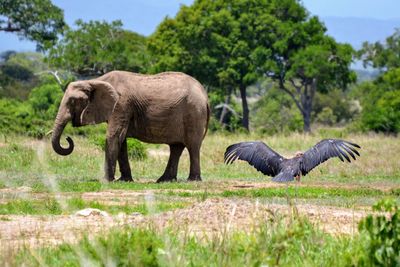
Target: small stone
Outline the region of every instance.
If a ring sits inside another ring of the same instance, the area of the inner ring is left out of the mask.
[[[100,216],[107,217],[109,216],[107,212],[97,209],[91,208],[87,208],[76,212],[75,215],[78,216],[85,216],[83,217],[92,216]]]

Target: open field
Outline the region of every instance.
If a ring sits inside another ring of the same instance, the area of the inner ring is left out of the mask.
[[[148,241],[158,249],[155,255],[149,252],[142,260],[155,258],[161,266],[179,266],[179,263],[199,265],[231,266],[254,263],[259,256],[259,262],[272,265],[286,262],[288,255],[276,256],[280,246],[289,246],[299,257],[288,265],[308,262],[311,266],[329,263],[328,250],[345,255],[346,264],[351,263],[351,254],[361,249],[355,244],[363,237],[358,234],[358,222],[371,212],[371,205],[383,198],[395,198],[399,204],[400,189],[399,138],[380,135],[345,135],[341,138],[361,144],[361,157],[352,164],[345,164],[336,159],[328,161],[302,179],[301,183],[293,183],[288,186],[274,183],[243,161],[229,166],[223,165],[223,154],[228,144],[248,140],[262,140],[283,155],[288,156],[299,150],[306,150],[324,137],[328,137],[330,133],[321,133],[313,135],[300,135],[264,137],[253,135],[207,135],[202,150],[202,164],[203,182],[185,183],[189,167],[187,151],[181,158],[177,183],[157,184],[153,183],[163,171],[168,158],[167,145],[146,145],[148,157],[140,161],[130,161],[135,183],[107,183],[102,180],[104,155],[102,151],[82,137],[73,137],[76,144],[75,150],[70,156],[62,157],[53,153],[49,140],[36,140],[17,136],[11,137],[0,136],[0,224],[1,262],[17,264],[13,255],[20,253],[18,259],[37,265],[47,264],[63,266],[67,261],[53,262],[49,255],[80,261],[84,258],[92,258],[106,265],[103,259],[86,255],[100,241],[102,249],[110,249],[111,244],[118,245],[144,255],[139,244],[133,245],[133,239],[144,244]],[[294,229],[293,235],[316,253],[320,250],[314,241],[319,240],[329,249],[319,255],[309,254],[310,258],[304,257],[301,246],[289,238],[290,229]],[[271,248],[270,252],[255,254],[249,259],[235,259],[240,247],[245,250]],[[84,216],[75,213],[86,208],[96,208],[108,213],[104,215],[95,214]],[[216,246],[216,250],[228,250],[229,260],[213,252],[212,246]],[[131,236],[125,245],[112,236]],[[76,247],[67,244],[74,244],[86,236],[78,245],[86,256],[82,256]],[[130,254],[117,254],[114,250],[109,257],[129,257]],[[202,258],[192,255],[194,250],[201,250]],[[263,236],[271,241],[268,245],[260,240]],[[178,248],[184,250],[183,256],[179,258]],[[55,246],[64,243],[64,248]],[[221,238],[227,243],[219,243]]]

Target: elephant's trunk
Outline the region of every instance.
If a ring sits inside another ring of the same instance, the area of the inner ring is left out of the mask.
[[[70,119],[68,118],[71,116],[67,116],[67,118],[61,118],[64,116],[61,116],[60,111],[56,119],[53,130],[52,137],[52,145],[53,149],[57,154],[65,156],[71,154],[74,148],[74,144],[72,139],[69,137],[66,138],[67,142],[68,140],[69,145],[67,148],[63,148],[60,144],[60,138],[63,131],[66,125]]]

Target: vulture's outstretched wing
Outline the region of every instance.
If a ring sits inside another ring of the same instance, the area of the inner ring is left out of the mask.
[[[224,157],[225,163],[229,164],[233,163],[236,159],[240,159],[246,161],[253,166],[259,171],[266,175],[274,176],[280,172],[281,168],[281,162],[283,161],[283,157],[268,147],[265,143],[257,141],[251,142],[243,142],[231,145],[227,148]]]
[[[300,165],[300,169],[303,176],[309,172],[314,168],[320,164],[333,157],[337,157],[344,162],[344,159],[351,163],[350,157],[356,160],[356,155],[360,157],[360,155],[356,148],[361,148],[360,146],[354,143],[348,142],[343,140],[335,139],[324,139],[318,143],[313,147],[305,152],[302,157]]]

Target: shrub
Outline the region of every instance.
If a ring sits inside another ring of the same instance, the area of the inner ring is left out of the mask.
[[[400,68],[398,69],[391,70],[384,74],[373,82],[368,82],[361,84],[357,89],[357,93],[361,96],[362,110],[360,118],[360,126],[362,130],[367,131],[373,130],[371,131],[390,133],[396,133],[400,132],[400,84],[398,76],[400,75]]]
[[[337,89],[329,92],[325,94],[318,92],[315,96],[313,104],[313,110],[314,116],[318,122],[330,125],[352,121],[355,116],[360,112],[360,108],[357,104],[347,93],[341,90]]]
[[[360,263],[365,265],[364,261],[368,263],[372,263],[377,266],[400,266],[400,211],[395,201],[391,199],[385,199],[374,205],[373,210],[383,212],[390,212],[389,216],[382,215],[376,216],[370,215],[360,222],[359,227],[360,232],[366,233],[368,237],[367,249],[367,259],[362,259]]]
[[[271,134],[280,133],[285,133],[295,131],[301,131],[303,127],[303,122],[302,115],[288,95],[285,94],[279,91],[275,88],[270,88],[266,93],[255,105],[253,109],[254,113],[252,117],[252,126],[257,130],[263,133]]]
[[[331,108],[327,107],[324,107],[321,112],[317,115],[317,119],[316,117],[317,122],[327,125],[331,126],[336,122],[337,118],[334,114]]]
[[[53,120],[57,113],[59,105],[63,95],[62,91],[60,89],[59,85],[54,83],[44,84],[33,89],[29,96],[29,103],[35,113],[36,117],[46,120]]]
[[[147,153],[145,145],[137,139],[129,138],[127,140],[128,153],[128,157],[131,159],[140,160],[146,159],[147,157]],[[106,138],[103,136],[96,135],[98,136],[96,136],[92,138],[92,142],[103,150],[105,150]]]

